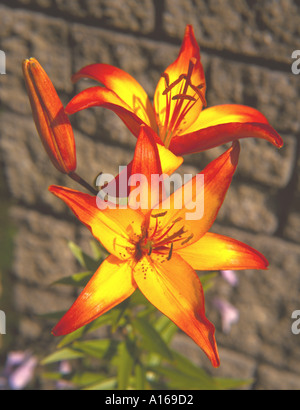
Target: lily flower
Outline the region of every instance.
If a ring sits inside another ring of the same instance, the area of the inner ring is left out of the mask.
[[[155,307],[169,318],[201,347],[214,367],[218,367],[220,363],[213,324],[206,318],[203,288],[195,270],[244,269],[267,269],[268,262],[259,252],[240,242],[224,236],[208,232],[214,221],[230,184],[237,165],[239,153],[239,143],[235,142],[233,146],[212,162],[203,171],[205,184],[200,191],[196,189],[197,175],[167,197],[151,190],[151,195],[159,201],[158,206],[134,208],[129,205],[125,208],[108,208],[101,210],[97,205],[98,198],[72,189],[58,186],[50,186],[49,190],[66,203],[76,216],[104,246],[110,254],[102,263],[74,303],[53,329],[52,333],[56,336],[65,335],[92,321],[129,297],[138,288]],[[145,128],[141,127],[135,150],[132,167],[135,172],[141,172],[149,182],[152,175],[161,171],[162,167],[159,161],[158,150],[151,133],[147,133]],[[204,192],[204,212],[202,218],[197,220],[190,220],[186,217],[191,211],[189,206],[192,201],[196,202]],[[191,195],[181,208],[175,206],[178,198],[184,197],[186,192]],[[145,155],[152,158],[151,164],[145,160]],[[148,186],[144,184],[142,191]]]
[[[65,174],[70,174],[74,172],[76,168],[76,151],[73,131],[68,116],[65,112],[63,105],[51,81],[45,71],[34,57],[23,61],[23,71],[27,90],[31,106],[33,116],[37,130],[44,147],[54,166],[61,172]]]
[[[111,110],[117,114],[133,134],[138,137],[141,123],[150,127],[157,135],[157,142],[164,145],[177,155],[181,155],[203,151],[242,138],[255,137],[265,139],[279,148],[283,145],[282,139],[279,135],[271,126],[265,116],[255,109],[244,105],[232,104],[219,105],[204,109],[207,105],[205,96],[206,88],[205,76],[200,57],[200,50],[195,38],[192,25],[187,25],[178,57],[162,74],[155,91],[153,105],[144,89],[131,75],[116,67],[106,64],[92,64],[84,67],[71,78],[75,82],[82,78],[89,78],[99,82],[104,86],[97,86],[86,89],[76,95],[66,107],[66,113],[72,114],[86,108],[94,106],[102,106]]]

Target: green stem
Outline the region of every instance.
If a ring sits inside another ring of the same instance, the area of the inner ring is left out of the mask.
[[[94,195],[97,195],[98,193],[99,192],[95,189],[82,178],[75,172],[73,172],[68,174],[69,177],[84,187],[88,190]]]

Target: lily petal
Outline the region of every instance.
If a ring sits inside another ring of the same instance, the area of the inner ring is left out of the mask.
[[[224,200],[229,187],[237,165],[240,149],[239,141],[235,141],[233,146],[209,164],[201,173],[196,175],[188,182],[178,189],[168,198],[162,202],[160,209],[153,210],[151,216],[151,228],[155,230],[155,224],[152,220],[157,219],[155,215],[161,215],[163,210],[164,214],[159,217],[159,228],[165,231],[169,231],[168,236],[170,237],[181,230],[180,240],[177,240],[174,244],[174,249],[179,249],[187,246],[199,240],[211,227]],[[204,180],[198,178],[203,174]],[[166,235],[166,242],[168,238]]]
[[[134,236],[136,237],[141,235],[142,226],[144,222],[144,216],[137,211],[130,209],[121,209],[117,208],[113,209],[108,208],[100,210],[97,205],[97,197],[86,194],[78,191],[63,187],[55,186],[50,186],[48,190],[61,199],[66,203],[81,222],[90,230],[93,235],[110,253],[123,260],[128,259],[132,257],[131,251],[135,251],[130,239]]]
[[[137,287],[132,278],[132,270],[128,262],[122,262],[111,254],[100,266],[77,299],[71,307],[54,328],[52,332],[55,336],[66,335],[87,324],[123,301],[131,295]]]
[[[159,158],[161,164],[161,171],[163,175],[170,175],[176,171],[183,163],[183,158],[179,156],[175,156],[172,152],[162,145],[161,141],[155,132],[149,127],[143,124],[140,128],[140,132],[143,128],[143,133],[148,135],[148,139],[149,138],[156,143],[156,148],[158,152]],[[114,184],[116,187],[116,196],[120,198],[128,197],[129,193],[128,179],[130,178],[132,174],[133,160],[126,166],[122,170],[111,183],[108,184],[107,188],[103,188],[103,191],[109,192],[110,184]],[[148,161],[143,160],[142,163],[147,163],[151,165],[154,157],[156,157],[156,153],[153,158],[148,152],[144,154],[148,156]],[[151,174],[156,174],[158,170],[157,170]]]
[[[232,269],[236,270],[251,269],[267,269],[268,265],[268,262],[262,254],[253,248],[241,242],[226,236],[221,235],[208,232],[198,241],[184,248],[175,251],[196,270],[219,270]]]
[[[211,361],[214,367],[218,367],[220,363],[214,334],[215,328],[208,320],[205,315],[204,296],[201,283],[195,272],[179,255],[173,254],[172,258],[161,263],[159,259],[159,255],[151,255],[151,257],[145,257],[140,260],[135,267],[133,273],[134,278],[139,288],[146,298],[158,309],[169,318],[201,347]]]
[[[235,104],[223,104],[207,108],[202,111],[198,119],[191,126],[187,131],[189,133],[212,126],[234,122],[243,123],[253,122],[258,123],[269,124],[269,123],[265,116],[259,111],[255,108],[243,105]]]
[[[131,75],[116,67],[106,64],[92,64],[84,67],[72,76],[72,81],[75,82],[82,78],[89,78],[97,81],[104,85],[109,90],[113,91],[122,101],[128,105],[133,113],[134,113],[146,123],[152,126],[155,131],[156,127],[156,123],[154,111],[148,96],[143,88]]]
[[[148,129],[142,126],[140,132],[136,145],[132,165],[130,180],[130,184],[129,207],[135,209],[136,207],[136,195],[132,195],[136,189],[139,197],[140,209],[148,211],[165,196],[164,188],[162,183],[158,184],[153,184],[154,179],[162,175],[162,169],[157,145],[151,133],[146,130]]]
[[[139,133],[140,126],[148,123],[149,121],[146,117],[144,121],[132,111],[130,107],[112,91],[104,87],[97,87],[88,88],[80,92],[72,98],[65,108],[66,113],[70,115],[84,109],[96,106],[101,106],[109,109],[119,116],[119,117],[133,134],[137,137]]]
[[[241,105],[221,105],[208,108],[202,111],[197,120],[186,132],[185,135],[176,136],[171,139],[170,150],[177,155],[199,152],[239,139],[252,137],[264,139],[270,142],[275,146],[279,148],[283,146],[283,141],[281,137],[271,126],[265,116],[253,108]]]

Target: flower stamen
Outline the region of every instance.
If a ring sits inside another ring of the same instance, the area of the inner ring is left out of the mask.
[[[170,83],[170,78],[168,73],[164,72],[161,76],[165,81],[166,86],[162,94],[166,96],[164,123],[160,129],[161,137],[166,147],[168,147],[173,136],[182,132],[181,124],[184,124],[185,129],[188,126],[189,120],[187,116],[190,111],[198,101],[201,101],[201,108],[199,105],[199,110],[207,106],[205,98],[201,90],[206,86],[203,82],[198,85],[194,85],[192,82],[192,74],[197,62],[195,58],[190,58],[188,69],[186,74],[180,74],[177,79]]]

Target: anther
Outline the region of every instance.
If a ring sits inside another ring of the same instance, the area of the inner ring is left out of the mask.
[[[168,73],[165,73],[165,72],[161,74],[161,77],[164,78],[166,83],[167,87],[169,87],[169,77]]]
[[[169,252],[167,259],[168,260],[170,260],[172,256],[173,247],[173,243],[172,241]]]
[[[183,100],[196,101],[196,100],[193,96],[186,94],[178,94],[174,96],[173,95],[172,100],[179,100],[179,99]]]
[[[181,245],[183,245],[187,243],[188,242],[193,238],[194,234],[192,233],[191,235],[182,242],[181,241]]]
[[[174,224],[182,220],[184,218],[181,217],[179,217],[175,219],[172,223]]]
[[[190,83],[190,87],[194,90],[201,100],[202,103],[205,108],[207,105],[206,99],[205,98],[201,92],[200,90],[203,88],[204,88],[204,84],[201,84],[197,86],[195,86],[191,84]]]
[[[165,212],[158,213],[154,215],[151,215],[151,217],[156,218],[162,217],[166,215],[167,213],[167,211],[163,211]]]
[[[167,87],[163,92],[162,94],[165,95],[173,88],[178,84],[184,79],[187,80],[187,76],[185,74],[181,74],[178,78],[178,79],[174,81],[174,82],[169,85],[167,85]],[[169,82],[169,78],[168,76],[168,80]]]

